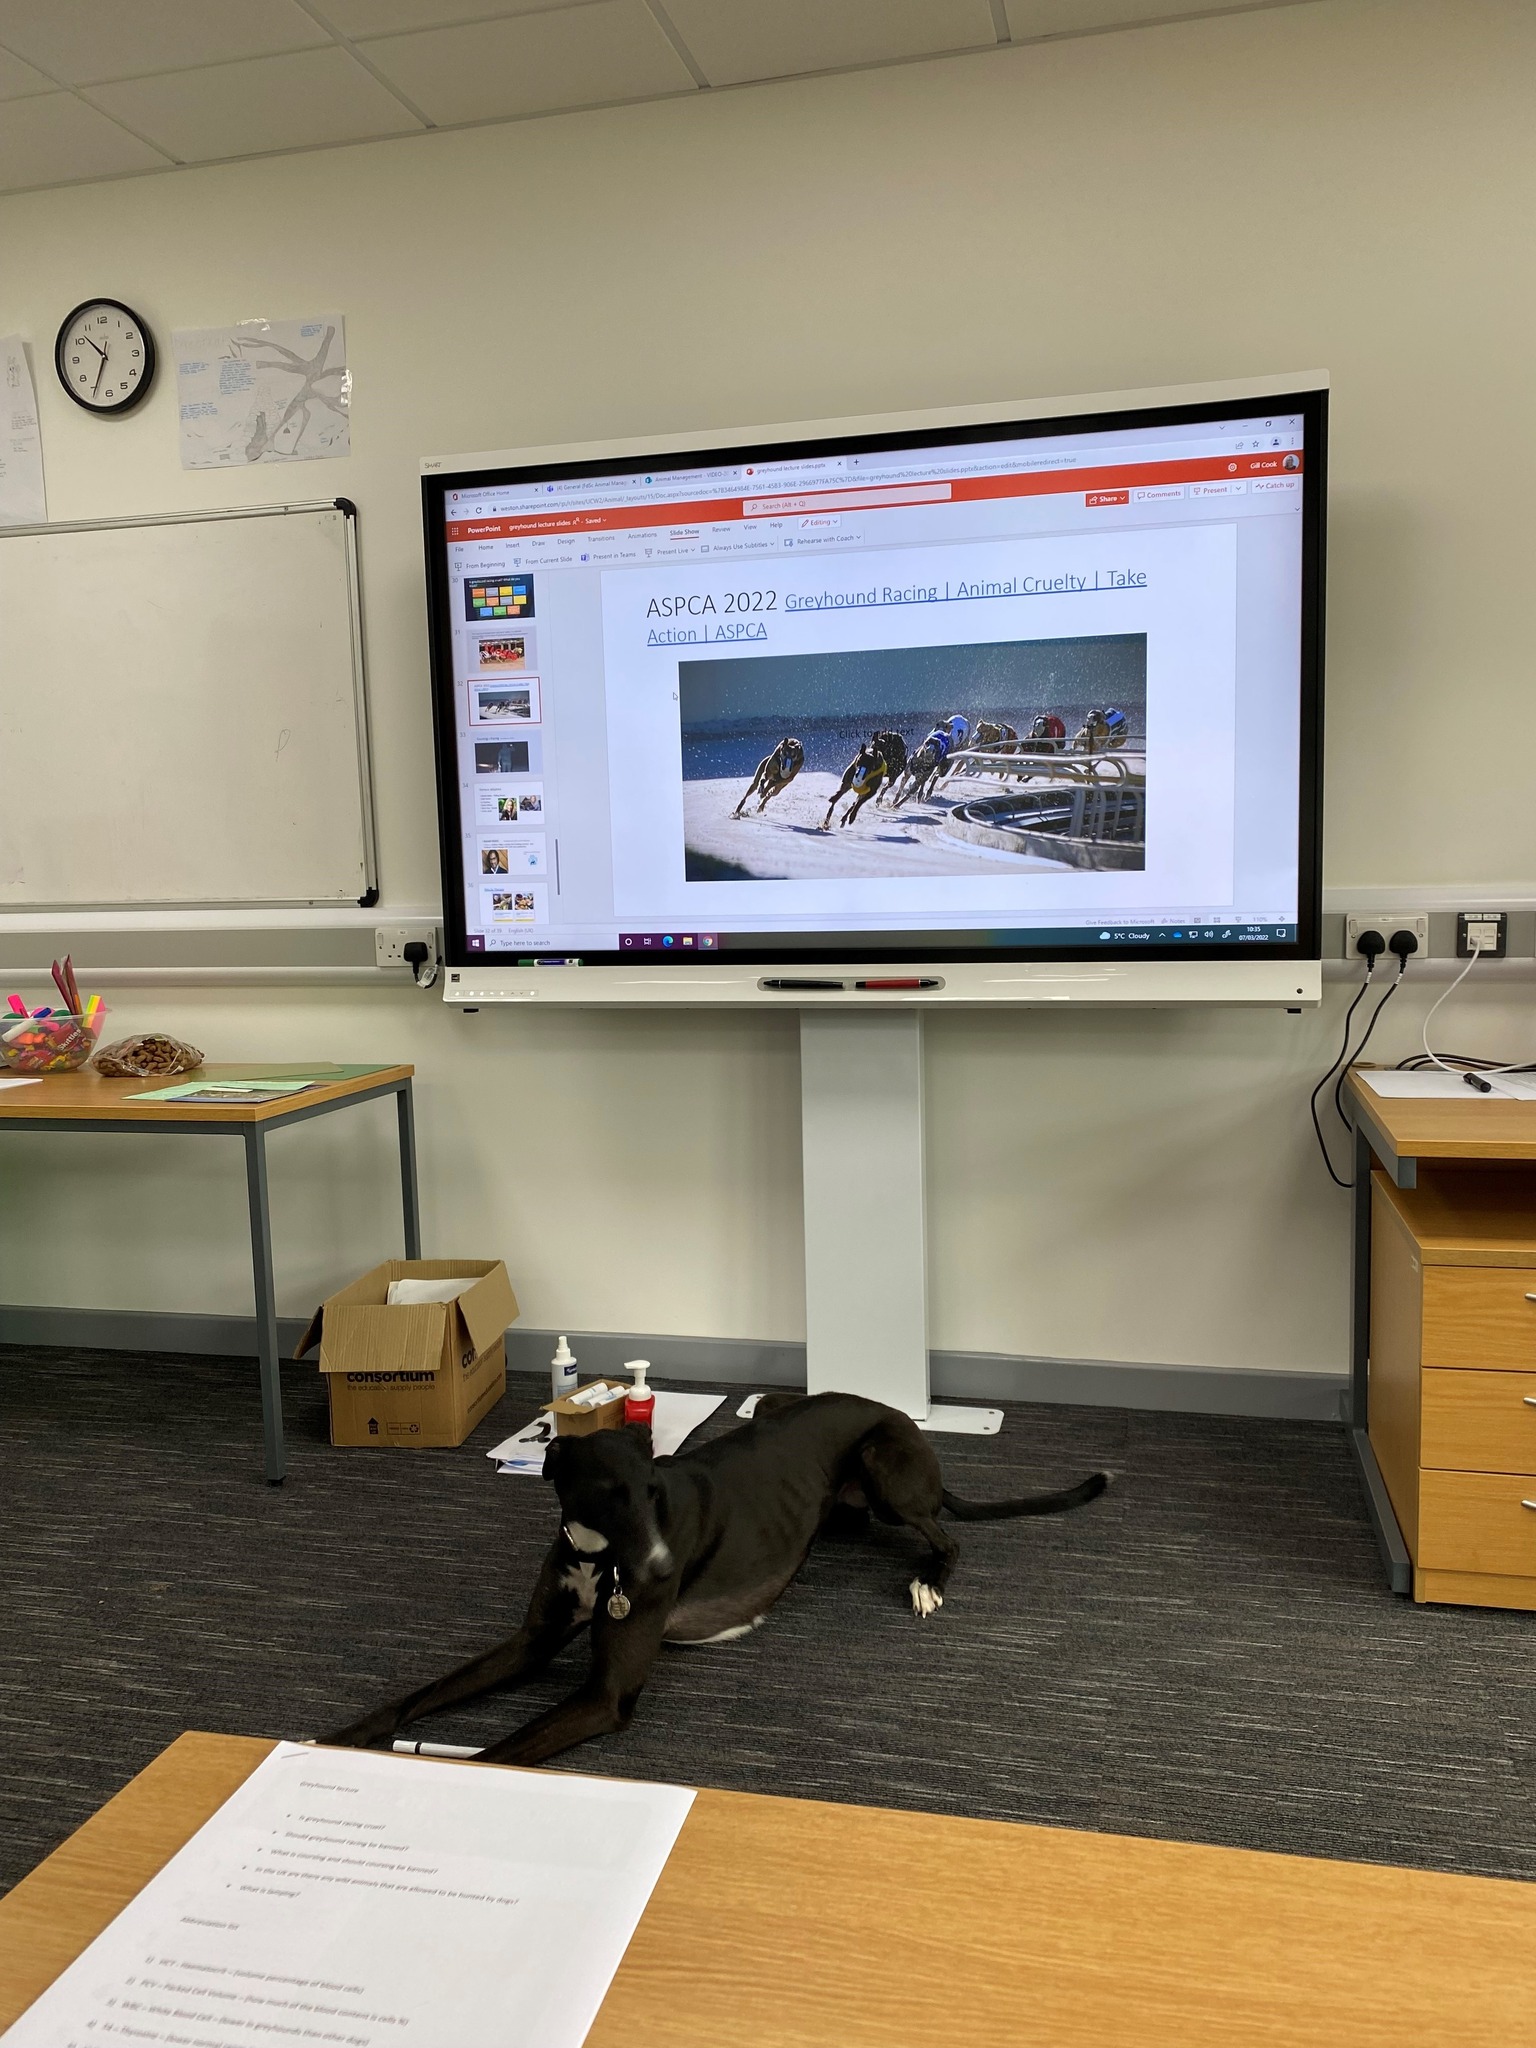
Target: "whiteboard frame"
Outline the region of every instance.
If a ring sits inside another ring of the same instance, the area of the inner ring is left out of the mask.
[[[75,521],[52,521],[26,525],[0,526],[0,543],[9,538],[260,518],[283,517],[333,511],[343,514],[355,735],[365,891],[357,900],[359,910],[373,910],[380,900],[366,659],[363,629],[357,506],[349,498],[336,498],[247,507],[225,507]],[[32,903],[23,908],[0,908],[0,931],[12,917],[71,916],[80,912],[167,913],[213,910],[339,909],[332,899],[249,899],[215,897],[196,900],[137,900],[133,903]]]

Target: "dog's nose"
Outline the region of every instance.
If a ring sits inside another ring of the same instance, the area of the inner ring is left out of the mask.
[[[644,1569],[647,1576],[656,1579],[669,1577],[674,1568],[673,1554],[664,1542],[658,1539],[647,1553],[644,1562]]]

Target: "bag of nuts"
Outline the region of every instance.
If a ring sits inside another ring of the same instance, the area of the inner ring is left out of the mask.
[[[124,1038],[98,1050],[92,1063],[102,1075],[117,1077],[154,1078],[192,1071],[203,1065],[203,1055],[196,1047],[165,1034],[149,1033]]]

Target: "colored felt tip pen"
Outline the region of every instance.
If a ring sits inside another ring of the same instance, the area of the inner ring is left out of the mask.
[[[1482,1093],[1491,1094],[1493,1090],[1490,1083],[1479,1074],[1468,1070],[1463,1077],[1465,1084]]]
[[[407,1739],[396,1739],[392,1745],[393,1753],[448,1759],[473,1759],[481,1753],[478,1748],[469,1746],[437,1743]]]
[[[941,984],[938,978],[920,977],[868,979],[856,981],[854,985],[856,989],[873,991],[923,989],[938,988]]]
[[[27,1018],[30,1014],[26,1005],[19,995],[13,993],[7,998],[9,1008],[13,1014]]]

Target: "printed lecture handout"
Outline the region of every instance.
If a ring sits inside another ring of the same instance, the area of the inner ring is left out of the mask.
[[[500,1770],[282,1743],[4,2037],[6,2048],[98,2048],[116,2038],[154,2048],[195,2040],[203,2048],[240,2048],[256,2039],[417,2048],[580,2048],[695,1796],[682,1787]]]

